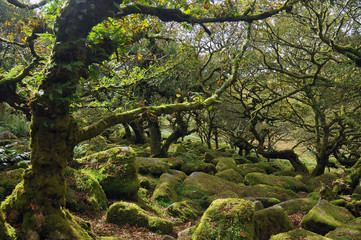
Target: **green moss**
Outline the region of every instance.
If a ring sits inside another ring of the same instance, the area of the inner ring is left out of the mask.
[[[189,200],[187,200],[180,202],[176,202],[172,204],[167,208],[167,213],[168,211],[169,215],[179,218],[180,218],[186,221],[191,221],[197,219],[200,214],[196,205],[193,201]]]
[[[290,190],[273,186],[266,185],[262,184],[256,184],[258,185],[248,186],[243,186],[239,187],[243,190],[243,193],[238,196],[243,197],[263,197],[274,198],[278,199],[282,201],[299,198],[297,194]]]
[[[221,157],[223,158],[218,158],[214,160],[218,163],[217,164],[216,168],[217,172],[220,172],[228,169],[232,169],[236,171],[240,171],[239,170],[237,167],[236,163],[234,159],[230,157]]]
[[[238,172],[233,169],[227,169],[225,170],[224,170],[215,174],[215,176],[219,177],[231,182],[238,183],[243,183],[243,178]]]
[[[242,176],[244,177],[248,174],[254,172],[266,173],[266,172],[263,166],[252,163],[248,164],[242,164],[238,166],[238,168]]]
[[[277,206],[279,206],[283,208],[288,214],[294,214],[300,212],[307,212],[316,204],[314,203],[313,203],[311,199],[307,198],[299,198],[297,199],[293,199],[277,204]]]
[[[313,240],[331,240],[330,238],[324,237],[315,233],[302,229],[296,229],[285,233],[281,233],[276,235],[271,236],[270,240]]]
[[[327,234],[325,236],[335,240],[357,240],[361,239],[361,218],[358,218],[354,220],[332,231],[331,231]]]
[[[218,239],[254,239],[254,226],[253,224],[254,206],[252,202],[241,199],[229,198],[231,199],[221,199],[214,201],[204,213],[199,224],[192,237],[193,240]]]
[[[200,172],[195,172],[190,175],[187,178],[184,182],[184,188],[193,191],[196,189],[200,190],[202,192],[206,192],[210,194],[211,195],[218,194],[229,190],[235,192],[236,194],[240,194],[243,192],[239,185],[215,176]]]
[[[0,239],[5,240],[15,240],[16,238],[15,230],[10,225],[6,223],[3,217],[3,215],[0,210]]]
[[[301,225],[303,228],[319,234],[324,235],[330,231],[335,229],[350,221],[354,218],[348,210],[344,208],[335,206],[331,204],[325,200],[320,200],[308,213],[301,221]]]
[[[4,172],[0,172],[0,202],[4,200],[6,196],[10,195],[16,186],[18,184],[22,181],[23,177],[24,169],[21,168],[13,170]]]
[[[138,175],[138,176],[140,183],[140,187],[150,190],[154,190],[157,184],[157,181],[153,176],[149,175]]]
[[[109,198],[136,200],[139,187],[139,182],[137,170],[135,164],[135,156],[132,154],[124,151],[123,147],[117,147],[88,156],[79,160],[84,165],[83,168],[87,169],[86,171],[95,177],[99,182],[107,196]]]
[[[178,178],[168,173],[163,173],[165,174],[162,174],[154,191],[153,195],[153,199],[159,201],[167,202],[167,203],[176,201],[178,198],[178,196],[176,192],[176,187],[179,183],[179,182]]]
[[[331,190],[333,187],[332,183],[340,177],[338,175],[334,173],[329,172],[320,176],[310,179],[309,183],[310,185],[313,189],[318,188],[322,186],[322,184],[329,187]]]
[[[156,217],[151,216],[147,214],[145,210],[142,209],[137,205],[133,203],[122,202],[118,202],[111,205],[108,210],[107,215],[107,222],[116,224],[121,225],[127,224],[135,226],[145,227],[155,232],[170,233],[173,231],[173,223],[167,220]]]
[[[255,229],[255,233],[259,240],[269,240],[270,236],[276,234],[289,231],[295,228],[294,227],[285,210],[280,207],[271,207],[255,212],[254,219]]]
[[[86,173],[79,171],[73,169],[68,167],[65,174],[66,180],[68,186],[66,196],[66,207],[71,210],[77,212],[92,211],[99,212],[105,210],[108,206],[108,202],[105,194],[98,181],[92,176]]]
[[[264,197],[247,197],[243,199],[246,199],[244,200],[256,201],[260,201],[265,208],[267,208],[275,205],[280,203],[281,202],[280,200],[276,198]]]
[[[156,177],[158,177],[164,173],[167,173],[169,170],[169,168],[166,160],[161,158],[155,158],[141,157],[137,157],[135,161],[138,169],[139,173],[146,175],[152,175]]]
[[[281,188],[289,189],[296,192],[303,191],[304,191],[308,192],[308,188],[303,182],[298,179],[294,177],[286,176],[279,176],[269,175],[261,173],[251,173],[247,174],[244,180],[245,184],[248,185],[264,184],[272,186],[283,187]]]

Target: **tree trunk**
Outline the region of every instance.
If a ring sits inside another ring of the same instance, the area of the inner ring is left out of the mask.
[[[148,121],[149,129],[150,140],[151,156],[156,156],[160,154],[162,146],[161,139],[161,133],[159,125],[157,119],[152,119]]]
[[[144,129],[142,125],[142,121],[141,120],[137,120],[130,123],[131,128],[132,126],[133,131],[135,134],[135,144],[144,144],[146,142],[145,137]]]
[[[315,168],[312,172],[311,175],[311,177],[316,177],[321,175],[324,174],[326,168],[329,162],[329,157],[324,155],[316,155],[316,161],[317,163]]]
[[[128,124],[124,123],[125,124],[122,124],[125,130],[125,134],[126,132],[125,136],[128,141],[131,141],[132,138],[132,134],[130,128]]]

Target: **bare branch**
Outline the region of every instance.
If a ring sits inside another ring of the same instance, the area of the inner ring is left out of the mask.
[[[25,4],[17,0],[7,0],[7,2],[19,8],[27,9],[31,10],[44,6],[47,2],[47,0],[44,0],[36,4],[29,4],[31,5]]]

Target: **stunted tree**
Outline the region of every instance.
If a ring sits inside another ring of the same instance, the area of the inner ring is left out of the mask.
[[[70,0],[65,2],[63,6],[55,6],[58,1],[54,1],[50,13],[54,14],[47,24],[52,25],[54,33],[54,44],[51,49],[51,54],[42,72],[42,77],[36,95],[28,101],[31,111],[31,168],[25,171],[23,185],[17,187],[13,194],[2,204],[2,210],[8,223],[17,228],[20,239],[92,239],[89,235],[74,221],[68,212],[64,210],[66,186],[64,176],[65,168],[72,159],[74,147],[81,142],[96,136],[108,128],[116,124],[128,122],[138,118],[140,113],[165,114],[180,111],[186,111],[203,108],[215,103],[219,95],[231,84],[237,80],[238,67],[246,46],[247,40],[239,53],[234,57],[232,66],[233,70],[224,83],[212,96],[201,102],[193,102],[185,104],[176,104],[161,106],[140,107],[126,112],[115,113],[104,118],[98,122],[85,127],[79,127],[71,113],[71,105],[77,94],[77,87],[82,79],[88,79],[89,67],[94,63],[100,63],[109,59],[116,49],[128,42],[129,37],[112,39],[112,36],[104,35],[95,41],[89,41],[89,35],[94,27],[113,18],[117,19],[126,17],[132,14],[153,15],[165,22],[173,21],[194,24],[201,24],[207,32],[211,33],[205,24],[209,22],[243,21],[250,22],[267,18],[284,10],[291,9],[297,0],[284,1],[278,6],[270,8],[262,2],[259,5],[256,1],[250,5],[246,4],[229,2],[225,4],[216,3],[207,5],[159,1],[141,1],[133,2],[89,0]],[[0,80],[1,101],[6,101],[13,105],[18,104],[16,98],[21,83],[33,68],[28,66],[22,73],[15,77],[5,77]],[[27,6],[16,0],[8,0],[17,7],[31,9],[38,6]],[[41,3],[46,4],[48,0]]]

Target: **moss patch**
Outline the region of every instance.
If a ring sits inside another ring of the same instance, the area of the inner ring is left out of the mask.
[[[297,199],[293,199],[286,201],[283,202],[276,205],[282,207],[288,214],[292,214],[300,212],[308,212],[315,204],[311,199],[307,198],[299,198]]]
[[[71,210],[77,212],[92,211],[99,212],[107,209],[108,205],[108,201],[105,194],[98,181],[92,176],[86,173],[79,171],[73,169],[68,167],[65,174],[66,182],[68,186],[66,196],[66,207]]]
[[[290,190],[273,186],[266,185],[260,184],[256,184],[258,185],[248,186],[239,186],[242,190],[242,194],[238,196],[243,197],[256,197],[256,198],[260,197],[275,198],[284,201],[292,199],[299,198],[297,194]]]
[[[269,175],[261,173],[251,173],[247,174],[244,180],[245,184],[248,185],[264,184],[272,186],[283,187],[281,188],[289,189],[296,192],[303,191],[304,191],[308,192],[308,188],[303,182],[298,179],[294,177],[286,176],[279,176]]]
[[[7,197],[5,196],[9,196],[16,186],[18,184],[22,181],[23,177],[24,169],[21,168],[13,170],[4,172],[0,172],[0,202],[4,200]]]
[[[324,235],[329,232],[354,219],[353,215],[345,208],[335,206],[325,200],[320,200],[309,212],[301,221],[301,225],[303,228],[319,234]]]
[[[213,160],[217,162],[216,168],[217,172],[220,172],[228,169],[232,169],[236,171],[239,171],[237,167],[236,163],[234,159],[230,157],[223,157],[219,158],[215,158],[217,159]]]
[[[208,239],[254,239],[254,227],[253,223],[254,209],[254,205],[249,201],[241,199],[229,198],[231,199],[221,199],[214,201],[204,213],[198,226],[193,235],[193,240]]]
[[[281,233],[273,236],[269,239],[271,240],[331,240],[331,239],[315,233],[302,229],[297,229],[285,233]]]
[[[153,198],[154,200],[167,202],[167,203],[176,201],[178,198],[178,196],[176,192],[176,187],[179,183],[180,182],[178,178],[168,173],[163,173],[165,174],[162,174],[155,189],[153,194]]]
[[[161,158],[155,158],[141,157],[137,157],[136,160],[136,165],[138,169],[139,173],[146,175],[152,175],[156,177],[160,177],[163,173],[167,173],[169,170],[169,168],[166,160]]]
[[[190,200],[186,200],[181,202],[176,202],[172,204],[167,208],[167,212],[172,216],[182,219],[186,221],[191,221],[197,219],[200,214],[197,207],[196,207],[195,203]]]
[[[15,234],[15,230],[8,224],[4,220],[2,212],[0,210],[0,239],[5,240],[15,240],[16,238]]]
[[[327,234],[325,236],[335,240],[357,240],[361,239],[361,218],[357,218],[342,226],[332,231],[331,231]]]
[[[167,234],[173,232],[173,223],[167,220],[156,217],[151,216],[147,214],[145,210],[141,209],[138,205],[121,201],[123,202],[118,202],[111,205],[108,210],[107,215],[107,222],[116,224],[121,225],[128,224],[134,226],[145,227],[155,232],[159,232]]]
[[[89,173],[97,179],[102,187],[108,198],[124,199],[131,200],[136,200],[139,187],[139,181],[137,171],[135,164],[135,157],[132,153],[124,152],[124,147],[117,147],[88,156],[79,160],[84,166],[85,171]]]
[[[295,229],[285,210],[280,207],[271,207],[255,212],[254,219],[255,229],[255,233],[259,240],[269,240],[270,236],[276,234],[289,231]]]

